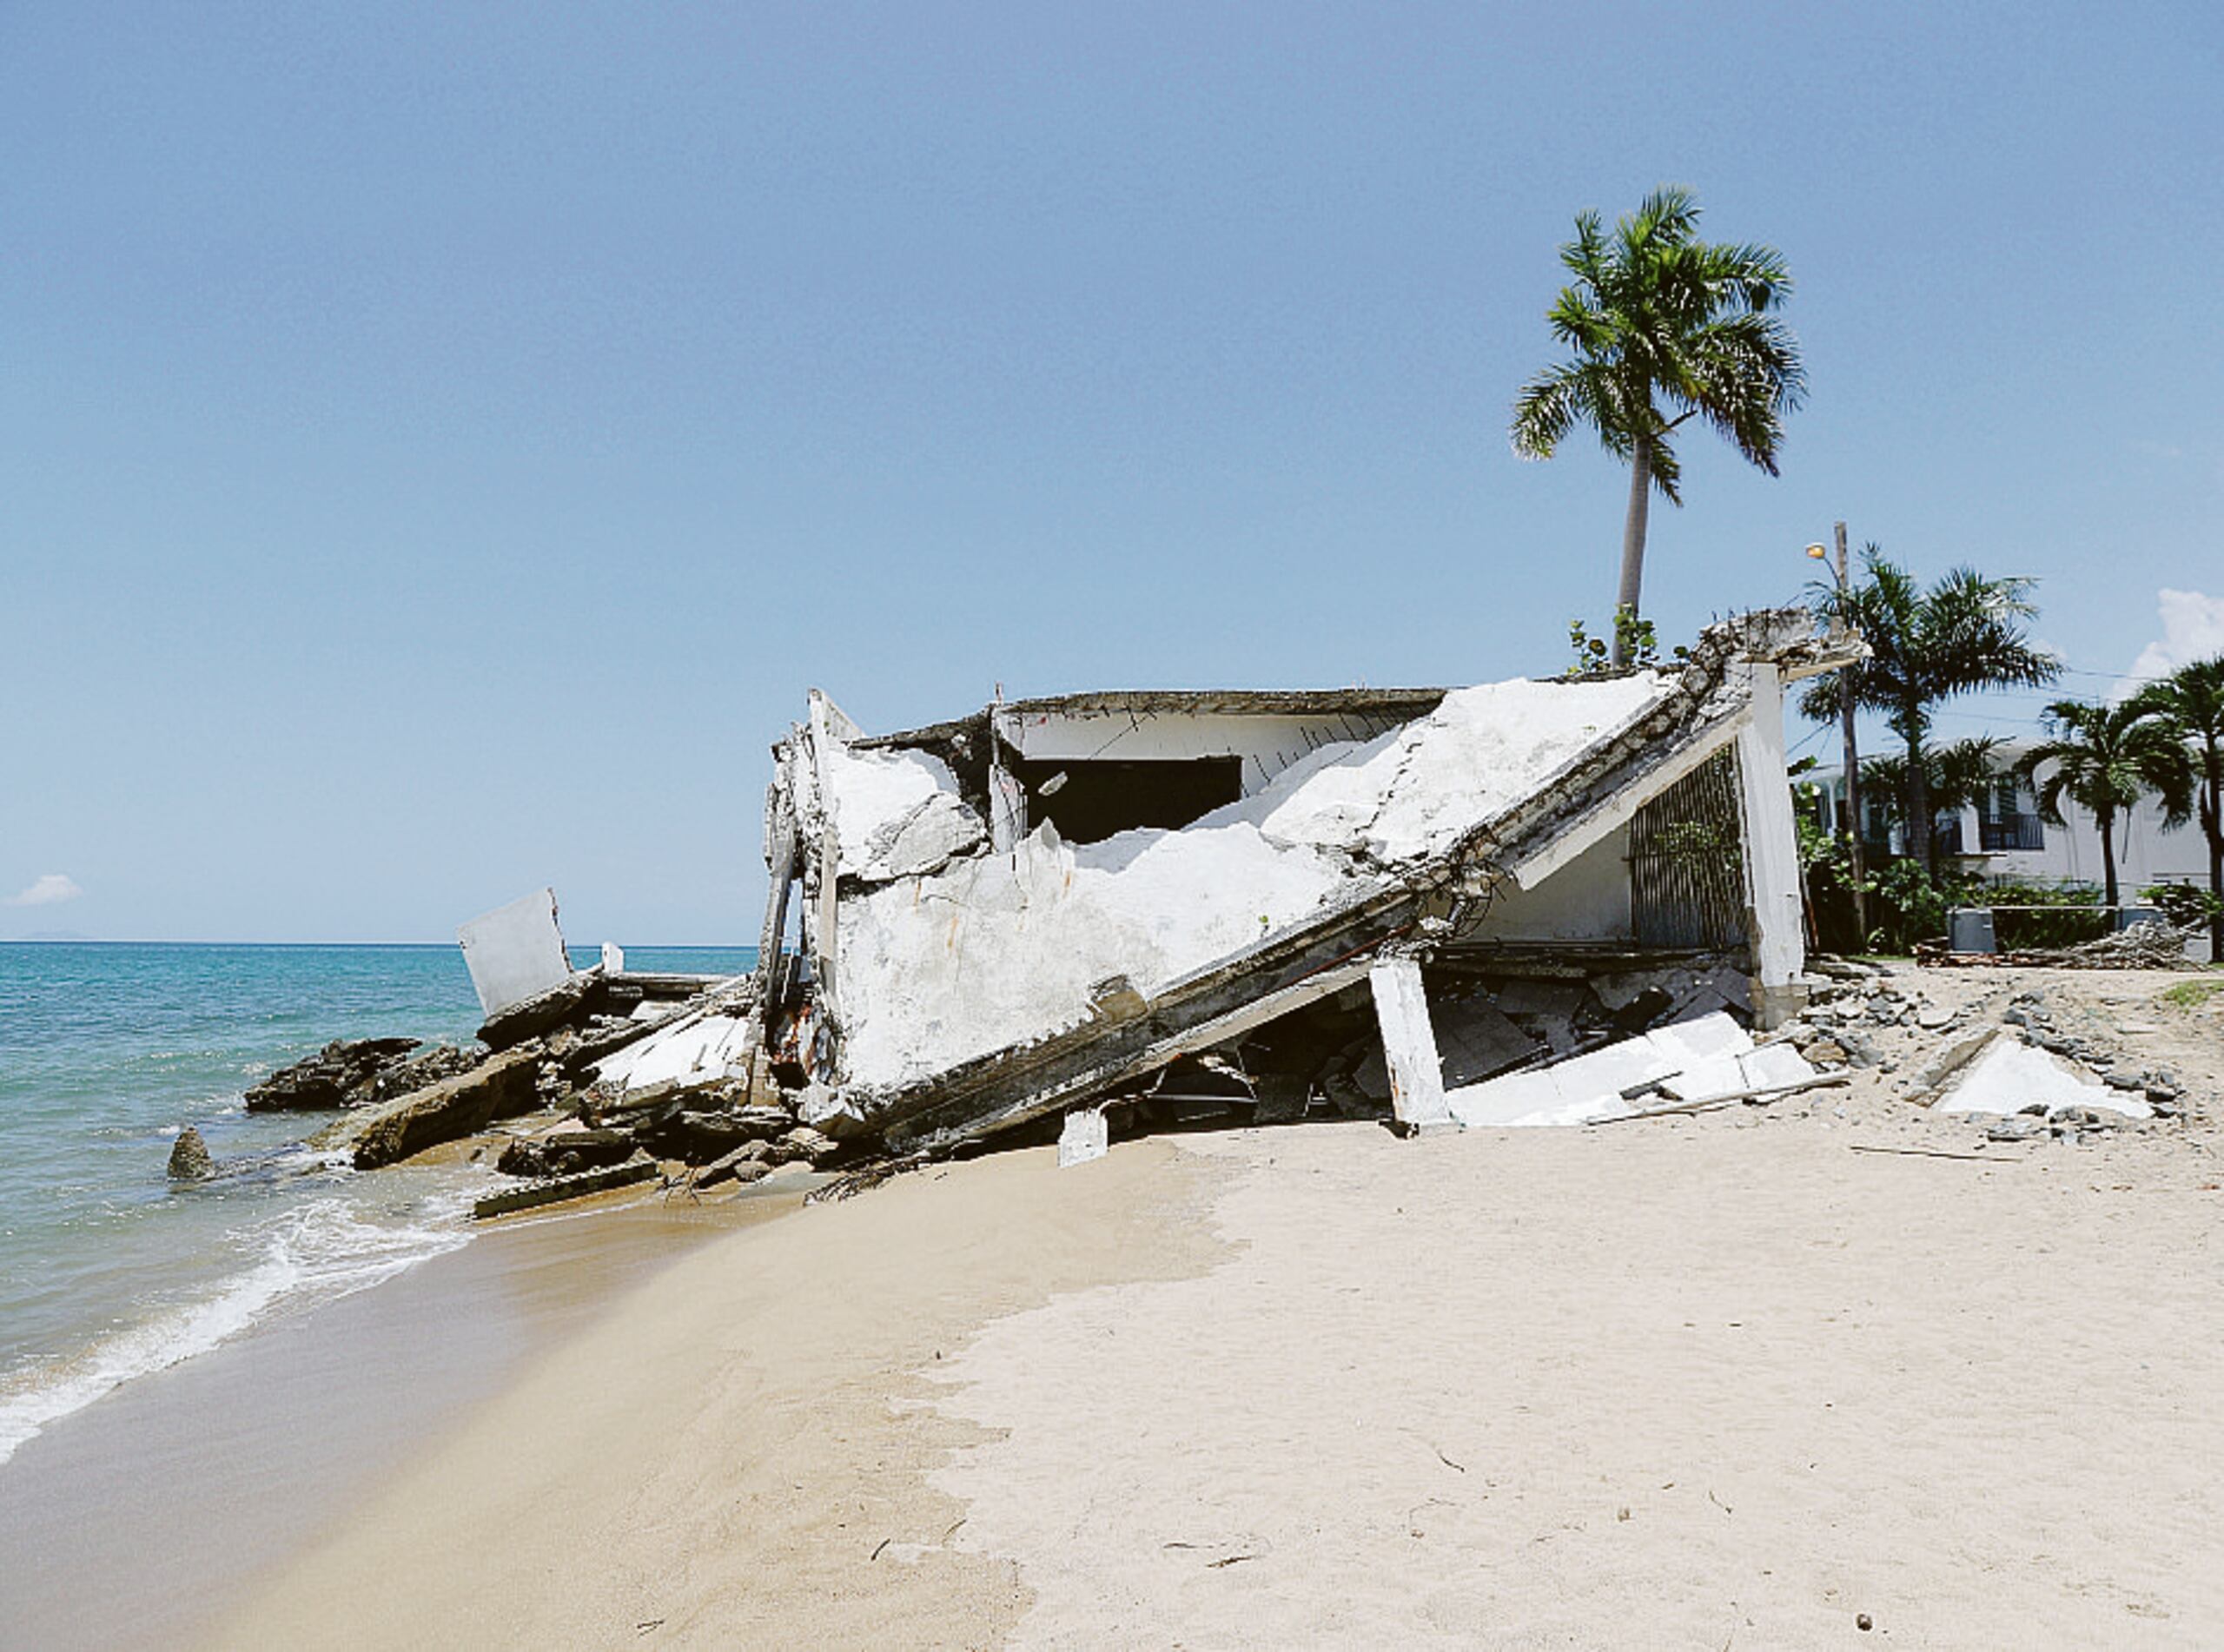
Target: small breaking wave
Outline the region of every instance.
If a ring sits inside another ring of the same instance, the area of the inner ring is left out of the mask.
[[[430,1196],[404,1218],[367,1221],[342,1194],[328,1193],[250,1225],[239,1233],[246,1267],[218,1283],[216,1288],[99,1341],[82,1353],[0,1375],[0,1464],[50,1424],[82,1409],[132,1379],[175,1366],[281,1312],[297,1312],[353,1294],[467,1243],[471,1189],[459,1187]]]

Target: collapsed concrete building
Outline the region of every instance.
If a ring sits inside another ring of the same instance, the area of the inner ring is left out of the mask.
[[[1521,1121],[1555,1100],[1552,1074],[1582,1055],[1718,1011],[1769,1028],[1800,1005],[1804,925],[1782,718],[1785,684],[1856,657],[1858,642],[1819,635],[1804,611],[1778,611],[1718,624],[1672,669],[1444,690],[1094,693],[990,704],[966,718],[870,736],[814,690],[806,719],[777,746],[765,826],[771,882],[756,998],[765,1046],[808,1075],[801,1117],[831,1135],[930,1153],[1086,1107],[1232,1100],[1264,1119],[1380,1109],[1407,1128]],[[1678,1059],[1751,1061],[1717,1040]]]

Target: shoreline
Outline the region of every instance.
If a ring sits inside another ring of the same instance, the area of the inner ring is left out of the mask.
[[[1021,1615],[1027,1597],[1008,1563],[944,1544],[965,1515],[927,1477],[977,1431],[940,1415],[927,1372],[996,1319],[1104,1283],[1188,1277],[1225,1252],[1200,1218],[1218,1167],[1159,1139],[1127,1143],[1081,1171],[1060,1172],[1052,1147],[996,1154],[908,1174],[863,1196],[720,1237],[628,1288],[612,1311],[537,1357],[312,1542],[259,1578],[212,1627],[208,1646],[420,1647],[429,1644],[779,1644],[805,1623],[814,1645],[992,1645]]]
[[[371,1287],[264,1322],[194,1357],[135,1378],[43,1428],[0,1468],[0,1607],[9,1644],[122,1649],[188,1644],[265,1571],[288,1564],[308,1535],[339,1520],[394,1469],[434,1444],[548,1349],[612,1309],[629,1290],[705,1243],[794,1211],[803,1191],[792,1184],[693,1206],[634,1193],[496,1224]]]

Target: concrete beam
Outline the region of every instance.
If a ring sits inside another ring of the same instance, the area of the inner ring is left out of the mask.
[[[1442,1080],[1441,1063],[1419,963],[1407,956],[1379,959],[1370,968],[1369,978],[1383,1041],[1395,1118],[1400,1125],[1413,1130],[1453,1124]]]
[[[1740,813],[1748,902],[1752,915],[1753,999],[1756,1024],[1764,1029],[1778,1026],[1804,1007],[1804,933],[1796,825],[1787,772],[1783,714],[1782,680],[1777,666],[1764,661],[1744,664],[1751,685],[1751,713],[1738,733]]]

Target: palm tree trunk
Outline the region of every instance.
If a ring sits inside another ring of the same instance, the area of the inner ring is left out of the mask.
[[[2119,890],[2117,868],[2112,835],[2114,814],[2113,809],[2096,811],[2096,823],[2099,828],[2104,872],[2104,905],[2112,908],[2118,904]]]
[[[1910,848],[1927,874],[1934,873],[1936,863],[1931,802],[1924,754],[1919,739],[1910,737],[1907,741],[1907,813]]]
[[[2210,891],[2219,902],[2221,909],[2211,917],[2211,962],[2224,963],[2224,750],[2213,735],[2204,741],[2204,771],[2206,795],[2202,808],[2202,821],[2208,849]]]
[[[1648,450],[1641,441],[1637,446],[1632,461],[1632,485],[1625,522],[1612,654],[1613,665],[1619,668],[1629,664],[1625,627],[1618,617],[1625,609],[1634,618],[1638,611],[1647,525],[1651,472]]]

